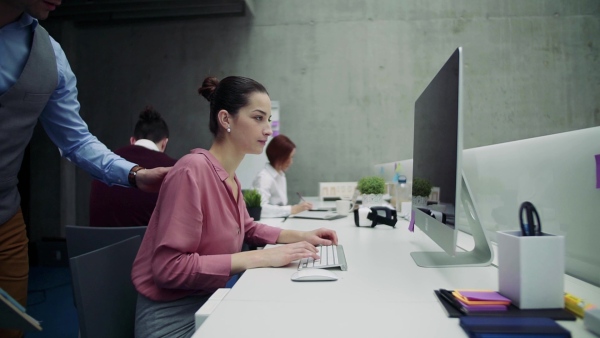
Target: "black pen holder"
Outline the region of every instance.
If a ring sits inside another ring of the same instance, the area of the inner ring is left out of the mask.
[[[537,236],[523,236],[521,231],[497,231],[498,257],[499,292],[510,299],[517,306],[521,309],[537,309],[564,308],[564,290],[565,250],[564,237],[545,233]]]

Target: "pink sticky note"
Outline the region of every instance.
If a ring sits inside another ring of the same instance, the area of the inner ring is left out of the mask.
[[[596,188],[599,189],[600,189],[600,154],[596,155],[595,154],[596,168]]]
[[[409,229],[410,232],[414,232],[415,213],[414,210],[411,210],[411,215],[408,229]]]
[[[474,301],[503,301],[510,302],[510,299],[507,298],[494,291],[459,291],[461,295],[462,295],[468,299]]]

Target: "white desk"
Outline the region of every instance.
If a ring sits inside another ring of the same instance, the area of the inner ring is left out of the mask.
[[[407,222],[399,221],[395,229],[385,225],[378,225],[374,228],[355,226],[352,217],[330,221],[307,220],[290,218],[283,224],[280,219],[265,219],[260,222],[289,229],[308,230],[326,226],[337,231],[340,243],[344,246],[349,271],[335,271],[340,279],[334,282],[291,282],[290,277],[297,267],[295,263],[283,268],[248,269],[193,337],[304,337],[310,335],[341,337],[358,337],[363,336],[392,337],[406,336],[419,337],[466,337],[457,320],[448,318],[433,292],[440,288],[454,289],[467,288],[498,290],[497,268],[493,266],[460,268],[419,268],[413,261],[409,253],[413,251],[426,250],[439,251],[434,243],[417,229],[411,234],[407,229]],[[600,306],[600,289],[566,276],[565,290]],[[572,331],[573,337],[596,337],[585,329],[581,320],[574,322],[561,321],[560,324]]]

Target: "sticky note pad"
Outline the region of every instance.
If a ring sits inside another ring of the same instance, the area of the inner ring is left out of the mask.
[[[477,301],[503,301],[510,302],[510,300],[497,292],[493,291],[457,291],[463,296],[470,300]]]
[[[596,154],[598,155],[595,155],[596,169],[596,188],[599,189],[600,189],[600,154]]]
[[[452,293],[458,300],[465,304],[470,305],[508,305],[512,302],[507,298],[494,291],[462,290],[456,290]]]
[[[409,224],[409,228],[408,228],[410,232],[414,232],[415,216],[415,211],[413,210],[411,210],[411,215]]]

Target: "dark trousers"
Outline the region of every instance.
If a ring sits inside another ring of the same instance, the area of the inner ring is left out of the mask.
[[[28,278],[29,270],[28,247],[28,240],[26,232],[26,228],[21,209],[19,209],[15,215],[5,223],[0,225],[0,287],[4,290],[22,305],[26,306],[27,300]],[[23,337],[23,332],[18,330],[9,330],[0,328],[0,337],[4,338]]]

